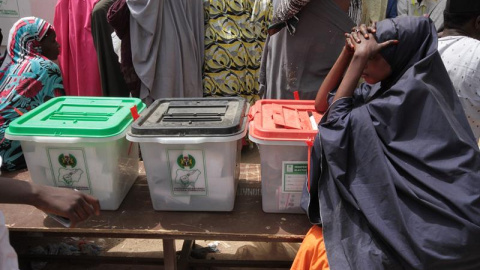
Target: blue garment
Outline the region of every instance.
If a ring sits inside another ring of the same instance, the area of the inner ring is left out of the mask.
[[[480,269],[480,163],[480,153],[460,103],[437,50],[437,37],[434,25],[430,19],[422,17],[400,17],[382,21],[377,24],[376,38],[380,42],[392,39],[400,40],[398,44],[380,52],[392,68],[392,73],[388,79],[373,87],[364,85],[355,91],[353,97],[339,99],[332,104],[322,119],[312,153],[310,202],[308,212],[311,223],[322,224],[328,259],[331,269],[351,270],[366,269],[450,269],[455,270]]]
[[[47,22],[41,19],[32,17],[27,17],[21,19],[15,23],[10,31],[7,47],[7,55],[0,69],[0,151],[3,161],[1,169],[10,171],[21,169],[26,167],[25,161],[19,141],[12,141],[5,138],[5,131],[11,122],[25,113],[44,103],[51,98],[57,96],[64,94],[61,74],[58,66],[52,61],[41,55],[41,51],[40,42],[47,32],[53,30],[53,27]]]
[[[389,0],[387,6],[386,14],[386,18],[393,18],[397,17],[397,0]]]

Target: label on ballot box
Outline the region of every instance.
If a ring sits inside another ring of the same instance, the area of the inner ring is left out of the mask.
[[[308,166],[307,161],[284,161],[282,167],[283,171],[282,172],[282,182],[283,192],[296,192],[301,193],[307,176],[307,170]]]
[[[47,148],[48,158],[54,179],[54,186],[72,188],[76,189],[88,194],[91,194],[91,186],[88,168],[85,159],[84,148]]]
[[[203,196],[208,195],[207,179],[204,160],[204,151],[200,150],[168,150],[167,152],[169,164],[169,169],[171,174],[172,192],[174,196],[182,195],[197,196]]]

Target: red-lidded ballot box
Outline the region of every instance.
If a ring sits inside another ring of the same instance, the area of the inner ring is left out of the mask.
[[[318,131],[318,123],[322,116],[314,110],[314,100],[258,100],[250,109],[249,114],[250,121],[249,126],[249,139],[257,144],[259,148],[261,164],[262,206],[264,212],[275,213],[304,213],[300,206],[300,201],[303,187],[307,178],[309,144],[311,145]]]

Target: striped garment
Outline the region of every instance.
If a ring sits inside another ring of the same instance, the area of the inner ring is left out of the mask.
[[[53,27],[45,20],[33,17],[25,17],[16,22],[11,29],[8,37],[7,52],[4,60],[0,68],[0,154],[4,160],[0,169],[9,171],[20,169],[26,167],[25,162],[19,141],[12,141],[5,139],[4,135],[6,129],[12,121],[24,113],[29,111],[52,98],[64,94],[62,79],[59,67],[52,61],[41,55],[40,41],[44,38],[49,30],[53,30]]]

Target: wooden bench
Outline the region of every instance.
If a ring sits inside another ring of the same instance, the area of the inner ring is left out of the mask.
[[[152,205],[144,168],[142,163],[140,167],[140,174],[118,210],[114,211],[102,211],[100,216],[95,216],[73,228],[65,228],[42,212],[33,207],[25,205],[18,205],[0,204],[0,209],[4,214],[12,236],[26,236],[32,233],[40,233],[47,237],[135,238],[162,239],[164,254],[164,259],[157,258],[156,262],[163,263],[166,269],[186,269],[190,265],[212,264],[218,266],[271,267],[288,267],[292,261],[275,262],[271,261],[226,261],[210,260],[203,262],[188,258],[195,240],[247,241],[258,242],[301,242],[304,236],[310,227],[307,217],[300,214],[266,213],[262,212],[260,173],[260,164],[241,164],[241,171],[234,210],[230,212],[177,212],[155,211]],[[30,181],[30,174],[26,170],[2,175],[16,179]],[[185,240],[180,256],[176,254],[175,239]],[[112,262],[111,258],[100,256],[97,260]],[[42,260],[62,259],[54,257],[42,256]],[[71,261],[72,255],[64,259]],[[29,258],[20,254],[20,258]]]

